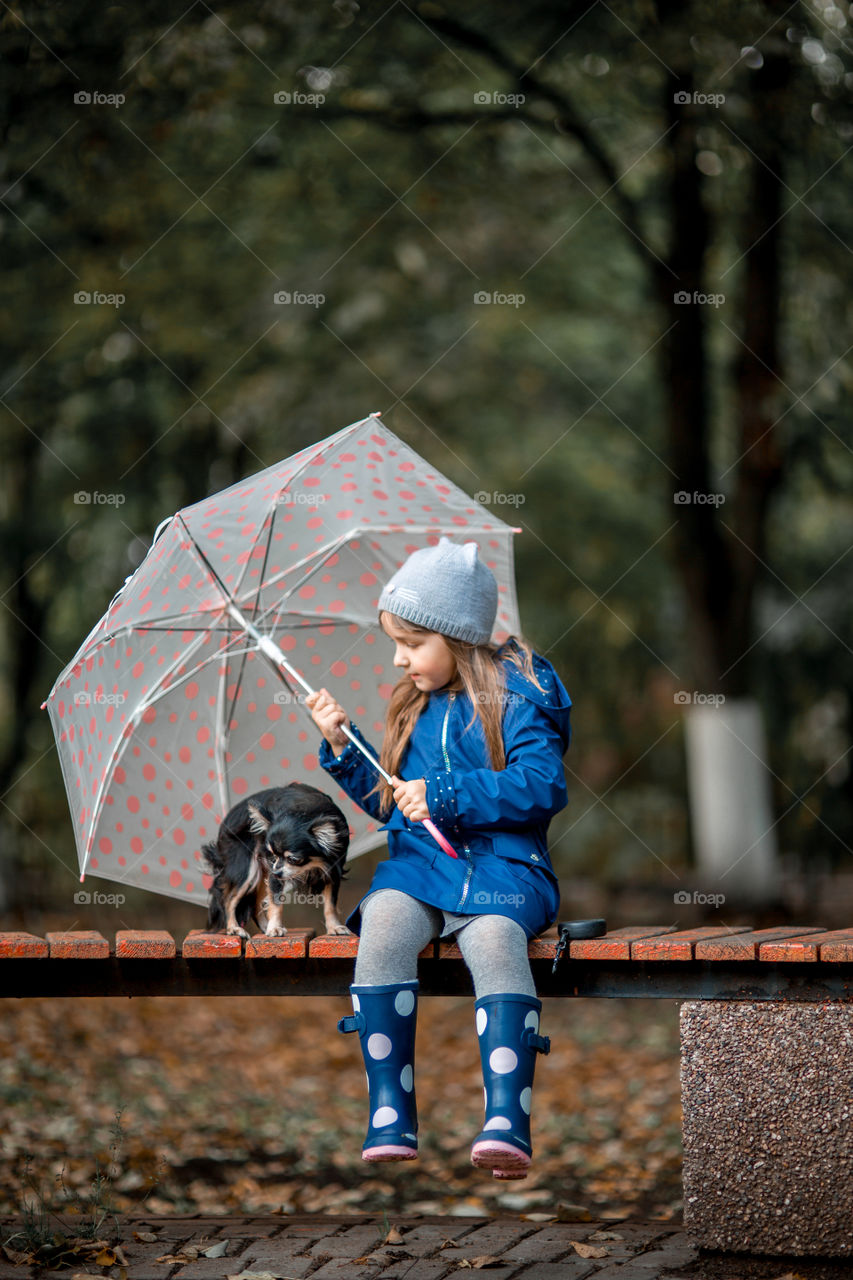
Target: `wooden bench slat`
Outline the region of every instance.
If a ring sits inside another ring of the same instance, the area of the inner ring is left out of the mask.
[[[132,930],[116,931],[115,956],[121,959],[171,959],[176,956],[177,950],[175,939],[167,931],[157,930],[148,931]]]
[[[806,928],[790,926],[777,926],[752,931],[727,937],[698,941],[695,946],[695,958],[704,960],[739,961],[758,959],[762,944],[795,936],[800,937],[806,934],[822,932],[822,926],[811,926]]]
[[[326,934],[314,937],[309,943],[309,954],[312,958],[355,957],[357,953],[359,940],[357,935],[342,935]]]
[[[32,959],[49,958],[49,947],[47,941],[29,933],[20,931],[0,932],[0,959],[14,959],[23,958]]]
[[[569,945],[569,958],[574,959],[607,959],[630,960],[632,941],[664,935],[675,931],[675,925],[670,924],[665,926],[628,926],[611,931],[599,938],[572,941]]]
[[[820,942],[820,960],[830,962],[840,962],[853,960],[853,929],[835,931],[837,938]]]
[[[631,942],[631,959],[659,961],[664,960],[688,961],[693,958],[693,945],[700,940],[748,932],[750,926],[709,926],[674,932],[670,934]]]
[[[182,954],[185,959],[213,959],[242,957],[242,939],[236,936],[219,933],[211,933],[204,930],[192,930],[183,941]]]
[[[309,941],[314,937],[315,931],[309,927],[300,929],[288,929],[287,934],[279,937],[268,937],[262,934],[254,936],[245,942],[245,957],[251,959],[305,958],[308,954]]]
[[[765,943],[760,948],[760,960],[765,961],[789,962],[798,961],[815,962],[819,959],[833,961],[841,961],[853,959],[853,928],[815,932],[800,930],[796,935],[783,940]]]
[[[109,959],[110,949],[108,940],[96,931],[82,930],[80,931],[67,931],[47,932],[46,937],[50,959]]]
[[[536,937],[529,940],[528,947],[528,954],[530,959],[538,959],[553,960],[558,940],[556,936],[548,936],[544,937]]]

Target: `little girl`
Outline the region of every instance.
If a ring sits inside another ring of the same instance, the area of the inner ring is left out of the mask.
[[[539,1035],[540,1010],[527,955],[528,941],[556,920],[560,893],[545,843],[549,821],[567,802],[562,757],[570,741],[570,699],[552,665],[515,637],[498,648],[489,643],[497,609],[497,583],[472,542],[460,546],[443,537],[437,545],[414,553],[386,585],[379,600],[380,624],[395,646],[394,664],[404,672],[390,699],[380,761],[395,785],[377,781],[376,772],[340,730],[347,713],[323,688],[306,700],[322,736],[320,763],[362,809],[385,822],[390,858],[377,866],[369,891],[346,922],[360,937],[352,994],[354,1014],[340,1021],[339,1030],[359,1032],[369,1086],[370,1120],[362,1158],[371,1161],[415,1159],[417,1120],[413,1078],[418,954],[435,936],[455,936],[474,981],[476,1020],[485,1088],[485,1121],[472,1149],[472,1163],[501,1177],[524,1177],[531,1158],[530,1115],[535,1056],[549,1051],[549,1040]],[[456,860],[441,849],[421,823],[430,818],[458,851]]]

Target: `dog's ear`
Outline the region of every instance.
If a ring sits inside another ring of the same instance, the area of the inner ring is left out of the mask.
[[[343,838],[342,832],[334,821],[325,819],[314,825],[311,829],[311,834],[324,851],[330,854],[337,854],[340,850]]]
[[[251,821],[250,824],[250,829],[254,834],[264,835],[268,830],[272,820],[272,816],[266,808],[250,800],[247,806]]]

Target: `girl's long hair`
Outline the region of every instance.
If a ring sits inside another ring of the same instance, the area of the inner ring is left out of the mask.
[[[446,688],[451,691],[466,692],[474,709],[466,730],[478,719],[482,726],[492,768],[498,772],[506,767],[502,728],[507,693],[502,661],[508,658],[533,684],[542,689],[534,671],[530,646],[521,637],[511,637],[505,648],[490,644],[477,645],[450,637],[442,636],[456,663],[456,675]],[[428,702],[429,693],[420,690],[405,675],[393,689],[386,714],[386,726],[380,758],[381,765],[389,774],[397,776],[405,750],[418,719]],[[383,779],[377,787],[383,809],[388,813],[393,809],[393,790]],[[395,628],[414,634],[429,635],[434,633],[391,614]]]

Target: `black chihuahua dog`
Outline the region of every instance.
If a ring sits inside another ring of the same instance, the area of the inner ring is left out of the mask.
[[[247,924],[252,917],[268,937],[282,936],[288,931],[283,923],[283,905],[294,893],[321,894],[326,933],[349,934],[337,911],[337,900],[349,843],[349,828],[343,813],[325,793],[306,784],[294,783],[261,791],[236,804],[222,821],[216,842],[204,846],[202,852],[214,876],[209,902],[208,929],[248,938]]]

